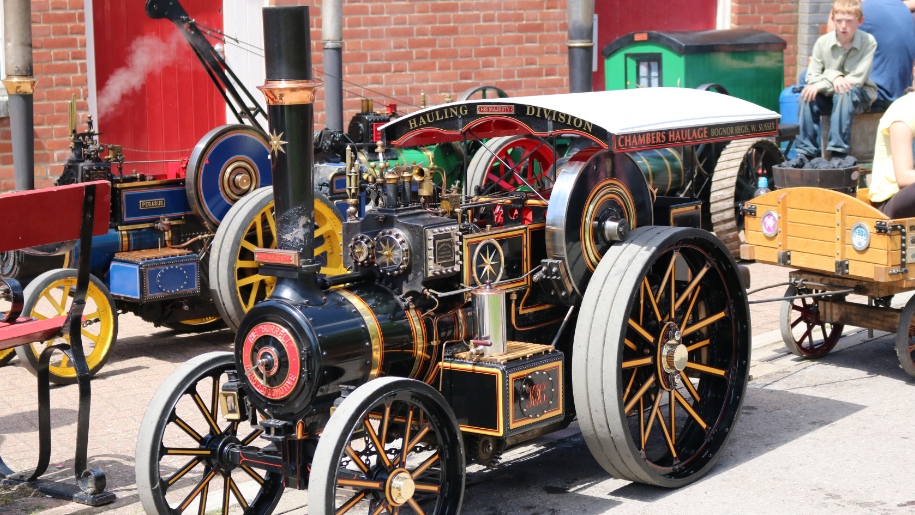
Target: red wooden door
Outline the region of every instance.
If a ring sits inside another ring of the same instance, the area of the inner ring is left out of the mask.
[[[216,126],[226,123],[225,103],[203,67],[175,25],[167,20],[153,20],[145,15],[145,2],[141,0],[93,0],[93,10],[97,101],[99,114],[98,127],[104,134],[99,139],[104,143],[124,146],[127,161],[178,160],[190,157],[190,151],[204,134]],[[182,4],[192,18],[200,24],[219,30],[223,28],[222,0],[184,0]],[[125,172],[163,173],[166,164],[132,164],[125,166]]]
[[[645,2],[645,0],[595,0],[595,12],[598,16],[598,41],[594,48],[598,58],[598,70],[593,75],[592,84],[595,91],[605,90],[603,48],[617,38],[636,31],[710,30],[716,28],[717,0],[668,0],[664,2]]]

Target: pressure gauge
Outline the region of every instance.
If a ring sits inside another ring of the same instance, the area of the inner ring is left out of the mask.
[[[374,243],[370,237],[364,234],[359,234],[355,236],[350,244],[350,254],[353,260],[354,264],[361,266],[368,266],[374,258]]]
[[[396,229],[389,229],[381,231],[375,240],[375,252],[376,262],[380,270],[389,275],[398,275],[404,272],[409,263],[410,257],[410,248],[405,236],[402,232]]]

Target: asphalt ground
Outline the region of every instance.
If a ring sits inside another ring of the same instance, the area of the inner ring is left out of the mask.
[[[751,304],[753,339],[752,377],[740,420],[717,465],[706,478],[679,490],[665,490],[614,479],[598,466],[582,440],[577,424],[506,452],[499,467],[490,470],[474,465],[468,469],[463,513],[488,515],[580,513],[662,513],[666,511],[716,513],[915,513],[915,492],[911,473],[915,459],[915,383],[898,367],[892,335],[847,328],[836,350],[818,361],[803,361],[786,352],[778,330],[778,303]],[[90,466],[106,470],[109,490],[118,496],[114,504],[96,508],[50,499],[20,490],[0,489],[0,514],[141,514],[134,476],[135,448],[140,422],[151,398],[167,376],[185,360],[207,352],[232,349],[232,334],[227,330],[187,335],[149,325],[130,315],[120,317],[119,337],[110,361],[92,382],[92,406],[89,451]],[[33,468],[37,453],[37,407],[34,378],[16,359],[0,371],[0,454],[13,469]],[[76,425],[76,386],[52,389],[53,454],[48,479],[70,481]],[[750,263],[753,288],[786,282],[788,269]],[[307,514],[307,492],[287,491],[275,513]],[[751,299],[781,296],[784,285],[751,295]]]

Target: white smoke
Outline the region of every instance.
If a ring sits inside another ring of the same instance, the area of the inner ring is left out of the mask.
[[[98,102],[99,116],[102,117],[115,111],[126,96],[138,90],[145,83],[145,79],[148,74],[174,62],[177,57],[178,46],[186,43],[182,35],[177,31],[173,31],[168,38],[164,40],[152,35],[141,36],[132,42],[127,52],[127,64],[113,72],[100,92]]]

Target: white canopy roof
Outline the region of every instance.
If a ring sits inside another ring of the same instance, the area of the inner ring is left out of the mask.
[[[491,137],[510,134],[527,133],[541,136],[554,133],[577,132],[618,150],[662,147],[776,134],[778,113],[741,99],[715,92],[684,88],[640,88],[636,89],[581,93],[471,100],[430,107],[398,118],[380,127],[386,141],[397,146],[410,146],[457,140],[472,132],[474,137]],[[670,139],[660,131],[674,131],[697,127],[688,135],[679,134]]]

